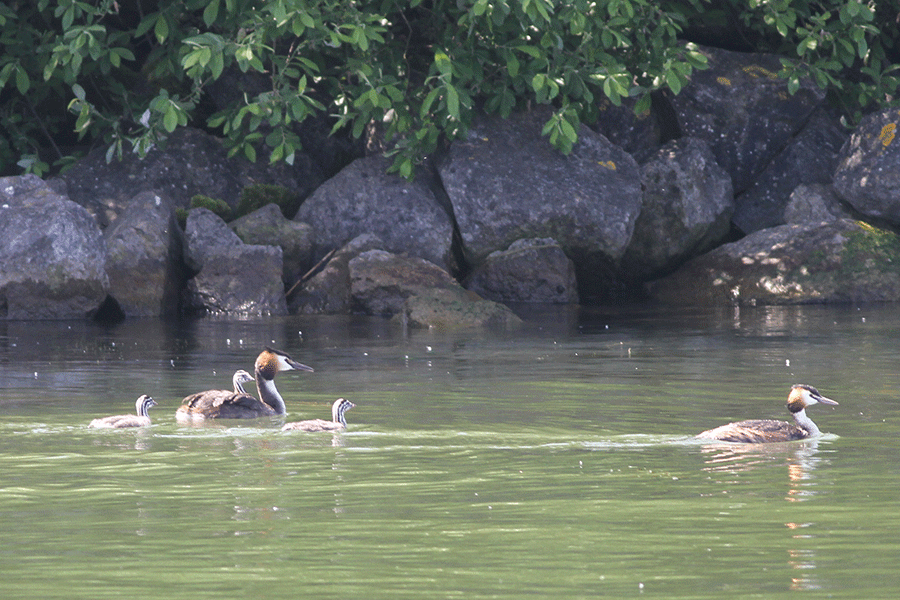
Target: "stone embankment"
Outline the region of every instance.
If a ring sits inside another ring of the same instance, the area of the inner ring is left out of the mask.
[[[454,141],[408,181],[386,173],[387,160],[363,151],[335,173],[331,156],[318,163],[312,146],[291,165],[263,166],[228,157],[218,140],[198,130],[182,129],[146,157],[106,165],[103,151],[91,154],[54,181],[28,176],[0,179],[0,317],[8,319],[124,318],[182,313],[241,315],[353,312],[393,317],[409,326],[512,325],[519,321],[507,304],[605,302],[645,298],[680,304],[768,304],[899,300],[900,296],[900,241],[894,231],[900,222],[900,140],[895,139],[900,110],[890,109],[869,115],[850,133],[824,106],[824,93],[808,82],[793,96],[776,76],[778,57],[707,50],[710,69],[698,72],[678,96],[661,96],[653,112],[637,116],[627,107],[604,106],[596,127],[581,126],[575,150],[565,156],[552,149],[540,131],[549,113],[542,108],[504,118],[479,117],[464,139]],[[206,208],[190,208],[196,195],[219,199],[233,211],[239,208],[242,191],[261,183],[288,189],[296,202],[265,205],[229,222]]]

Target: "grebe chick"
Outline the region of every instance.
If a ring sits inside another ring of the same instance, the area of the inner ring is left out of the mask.
[[[246,371],[241,369],[236,371],[233,376],[233,386],[235,394],[248,394],[243,387],[243,383],[248,383],[254,381],[254,377]]]
[[[249,380],[239,376],[241,370],[235,373],[234,378],[235,392],[223,390],[208,390],[185,397],[176,413],[177,420],[193,420],[223,418],[252,418],[281,415],[286,413],[284,401],[274,385],[275,376],[279,371],[292,370],[314,371],[313,369],[294,360],[284,353],[267,347],[257,358],[255,365],[255,377],[259,396],[259,400],[243,391],[242,383],[254,380],[244,371]]]
[[[800,384],[792,385],[788,398],[787,406],[792,415],[795,423],[778,420],[747,420],[728,424],[700,433],[696,437],[701,439],[747,443],[761,443],[780,442],[803,439],[820,435],[821,432],[814,422],[806,415],[805,408],[818,403],[830,405],[839,405],[836,401],[825,397],[814,387]]]
[[[347,424],[344,415],[346,411],[355,406],[355,404],[343,398],[340,398],[332,404],[332,421],[317,419],[286,423],[282,428],[283,431],[302,431],[307,432],[330,431],[336,431],[346,428]]]
[[[136,415],[117,415],[94,419],[90,422],[89,427],[96,428],[119,428],[140,427],[149,426],[151,422],[149,415],[149,408],[158,405],[149,395],[142,395],[135,401]]]

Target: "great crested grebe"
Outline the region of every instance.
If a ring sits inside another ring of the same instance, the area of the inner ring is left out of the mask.
[[[700,433],[696,437],[700,439],[748,443],[759,443],[780,442],[803,439],[820,435],[821,432],[814,422],[806,415],[805,408],[818,403],[838,406],[838,402],[825,397],[815,388],[809,385],[797,384],[792,386],[788,399],[787,406],[794,420],[794,424],[779,420],[747,420],[728,424]]]
[[[255,377],[260,400],[244,392],[241,383],[249,381],[239,377],[240,371],[236,372],[234,378],[235,389],[242,391],[209,390],[193,394],[185,398],[176,412],[176,418],[180,420],[189,420],[227,418],[253,418],[286,414],[285,402],[273,383],[277,372],[288,370],[299,370],[313,372],[312,368],[295,361],[283,352],[266,347],[264,351],[257,357],[255,365]]]
[[[149,417],[149,408],[158,405],[149,395],[142,395],[135,401],[136,415],[117,415],[94,419],[90,422],[89,427],[96,428],[117,428],[140,427],[148,426],[152,423]]]
[[[355,406],[352,402],[343,398],[340,398],[332,404],[332,421],[317,419],[286,423],[282,428],[283,431],[302,431],[306,432],[333,431],[344,429],[347,425],[344,415],[346,411]]]

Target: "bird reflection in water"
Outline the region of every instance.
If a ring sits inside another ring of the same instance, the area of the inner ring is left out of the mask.
[[[810,480],[814,471],[828,460],[819,455],[820,438],[798,441],[773,444],[762,444],[718,443],[704,444],[701,451],[706,455],[704,471],[715,473],[730,473],[734,474],[751,471],[757,468],[770,466],[774,463],[785,462],[789,481],[795,484]],[[790,501],[802,501],[815,492],[792,486],[786,499]]]
[[[784,499],[789,502],[807,502],[821,495],[821,487],[816,480],[816,470],[830,461],[819,452],[820,438],[800,441],[772,444],[707,444],[702,447],[706,464],[704,471],[721,475],[739,476],[761,468],[769,468],[780,463],[786,463],[788,490]],[[790,579],[789,588],[793,590],[819,590],[824,587],[818,576],[817,552],[807,547],[809,539],[816,538],[816,522],[788,522],[783,525],[790,533],[790,545],[803,547],[789,548],[787,563],[794,574]],[[720,483],[736,483],[736,478],[726,480],[720,479]]]

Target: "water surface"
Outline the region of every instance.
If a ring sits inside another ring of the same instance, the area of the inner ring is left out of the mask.
[[[177,323],[139,320],[112,327],[75,323],[0,323],[0,591],[4,598],[204,598],[238,597],[391,598],[652,597],[669,598],[764,597],[895,598],[900,519],[896,497],[898,412],[897,345],[900,311],[890,305],[675,311],[531,310],[521,332],[403,330],[382,319],[323,317]],[[181,397],[204,388],[228,387],[234,369],[250,369],[257,352],[269,344],[316,368],[314,373],[281,373],[276,382],[291,412],[286,418],[181,426],[173,419]],[[791,383],[812,383],[841,406],[814,406],[809,413],[826,434],[818,440],[755,447],[699,443],[690,436],[709,427],[743,418],[787,418],[784,402]],[[337,434],[282,433],[277,427],[286,419],[325,418],[338,395],[354,400],[349,431]],[[100,431],[86,428],[93,417],[130,411],[142,392],[158,400],[148,430]]]

